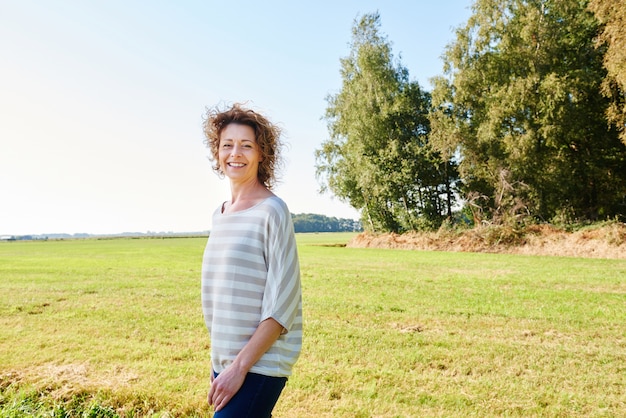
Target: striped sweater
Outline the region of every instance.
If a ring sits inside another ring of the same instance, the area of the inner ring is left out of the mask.
[[[302,342],[302,307],[299,263],[291,215],[286,205],[279,197],[273,196],[248,209],[224,215],[219,207],[214,213],[212,229],[204,253],[202,269],[202,305],[205,322],[210,334],[212,365],[214,371],[220,373],[231,364],[239,352],[249,340],[261,321],[272,318],[284,327],[283,334],[252,368],[250,372],[277,377],[290,376],[292,367],[300,354]]]

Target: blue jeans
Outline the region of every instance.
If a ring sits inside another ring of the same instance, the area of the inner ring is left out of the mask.
[[[222,410],[214,413],[213,418],[270,418],[273,409],[287,381],[287,377],[273,377],[252,373],[248,373],[241,388]],[[217,372],[213,375],[217,377]]]

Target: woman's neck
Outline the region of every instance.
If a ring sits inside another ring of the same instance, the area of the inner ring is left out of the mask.
[[[257,204],[263,200],[273,195],[273,193],[264,186],[258,182],[251,184],[233,184],[231,181],[231,199],[224,207],[224,213],[235,212],[247,209]]]

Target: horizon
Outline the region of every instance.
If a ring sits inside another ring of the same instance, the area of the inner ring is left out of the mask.
[[[149,230],[145,231],[133,230],[104,233],[92,233],[87,231],[70,233],[61,231],[57,232],[14,234],[5,234],[0,231],[0,241],[7,241],[9,237],[17,238],[26,237],[41,237],[41,238],[65,236],[75,238],[98,237],[112,237],[143,236],[176,236],[188,234],[206,234],[210,233],[210,229],[205,230],[169,231],[162,230],[156,231]],[[327,217],[329,219],[336,219],[340,221],[345,220],[351,220],[357,222],[362,222],[358,219],[337,217],[313,213],[291,213],[292,216],[310,215],[323,216]]]

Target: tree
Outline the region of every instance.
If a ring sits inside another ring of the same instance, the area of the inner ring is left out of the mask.
[[[408,70],[394,61],[390,45],[379,31],[380,17],[378,13],[365,15],[354,23],[350,56],[341,59],[342,90],[337,94],[327,97],[326,117],[330,136],[316,152],[316,167],[323,191],[329,191],[361,212],[363,225],[367,230],[397,232],[418,228],[423,225],[436,226],[450,213],[453,200],[451,183],[455,173],[453,162],[444,163],[428,142],[430,95],[409,79]]]
[[[602,92],[612,100],[607,112],[608,120],[619,130],[622,142],[626,144],[626,5],[623,0],[590,0],[589,7],[599,21],[604,25],[597,41],[599,47],[606,47],[606,53],[604,57],[604,64],[607,71],[607,75],[602,84]]]
[[[477,0],[467,26],[457,29],[456,40],[446,50],[444,60],[445,77],[436,78],[433,94],[432,139],[439,150],[458,151],[461,156],[460,169],[465,197],[471,204],[477,217],[483,215],[497,221],[512,220],[530,216],[544,221],[565,215],[578,219],[594,219],[622,214],[626,191],[626,153],[614,130],[607,129],[605,114],[609,102],[598,91],[605,74],[602,64],[602,51],[594,47],[593,39],[598,29],[596,19],[585,9],[585,3],[566,0]]]
[[[361,231],[362,229],[360,222],[352,219],[331,217],[317,214],[292,214],[292,219],[294,226],[295,232],[350,232]]]

